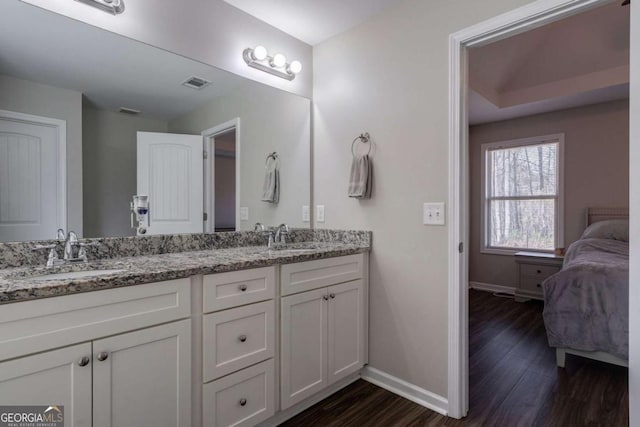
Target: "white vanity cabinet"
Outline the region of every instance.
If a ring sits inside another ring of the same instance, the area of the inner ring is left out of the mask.
[[[0,310],[0,356],[0,398],[1,404],[40,405],[64,405],[65,426],[124,427],[134,425],[174,426],[191,427],[191,359],[190,278],[143,285],[9,304]]]
[[[84,343],[60,349],[49,351],[0,363],[0,401],[2,405],[64,405],[65,426],[92,426],[92,403],[91,390],[92,386],[91,343]]]
[[[207,427],[253,426],[273,416],[275,412],[275,362],[276,310],[275,305],[277,266],[203,276],[203,367],[202,371],[203,425]]]
[[[281,297],[281,409],[286,409],[312,396],[338,381],[359,371],[367,361],[367,294],[365,269],[366,261],[364,254],[345,257],[333,258],[290,265],[300,283],[306,282],[301,288],[308,289],[311,282],[318,288]],[[282,281],[283,294],[291,289],[291,274],[286,274],[283,266]],[[345,278],[350,281],[338,283]]]

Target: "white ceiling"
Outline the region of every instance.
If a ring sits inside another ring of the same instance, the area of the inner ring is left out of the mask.
[[[97,107],[113,111],[125,107],[141,110],[144,116],[167,120],[187,113],[248,80],[212,67],[88,25],[16,0],[1,0],[0,5],[0,15],[4,19],[0,29],[0,73],[23,79],[82,92],[88,100]],[[199,91],[182,86],[181,82],[194,75],[209,80],[213,83]]]
[[[629,96],[629,7],[622,7],[616,2],[482,47],[471,49],[469,55],[470,105],[469,124],[478,124],[626,98]]]
[[[225,0],[226,2],[283,31],[311,45],[315,45],[335,35],[354,27],[380,12],[388,6],[400,0],[261,0]]]

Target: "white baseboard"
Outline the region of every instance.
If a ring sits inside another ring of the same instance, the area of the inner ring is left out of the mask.
[[[515,294],[515,287],[510,287],[492,284],[486,283],[469,281],[469,288],[483,291],[492,292],[498,292],[513,295]]]
[[[361,371],[361,378],[367,381],[414,402],[429,409],[446,416],[448,412],[448,402],[446,398],[414,385],[375,368],[368,366]]]

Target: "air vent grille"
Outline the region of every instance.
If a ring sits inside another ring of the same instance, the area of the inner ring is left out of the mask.
[[[182,85],[194,89],[199,90],[209,85],[211,82],[205,79],[199,77],[193,76],[183,82]]]

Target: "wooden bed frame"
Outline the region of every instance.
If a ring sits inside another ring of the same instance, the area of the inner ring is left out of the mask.
[[[609,353],[600,351],[593,352],[580,350],[569,348],[556,348],[556,361],[558,367],[565,368],[566,354],[570,354],[625,367],[628,367],[628,360],[620,358]],[[619,208],[605,207],[603,208],[591,207],[586,208],[586,227],[596,222],[614,219],[629,219],[629,208]]]

